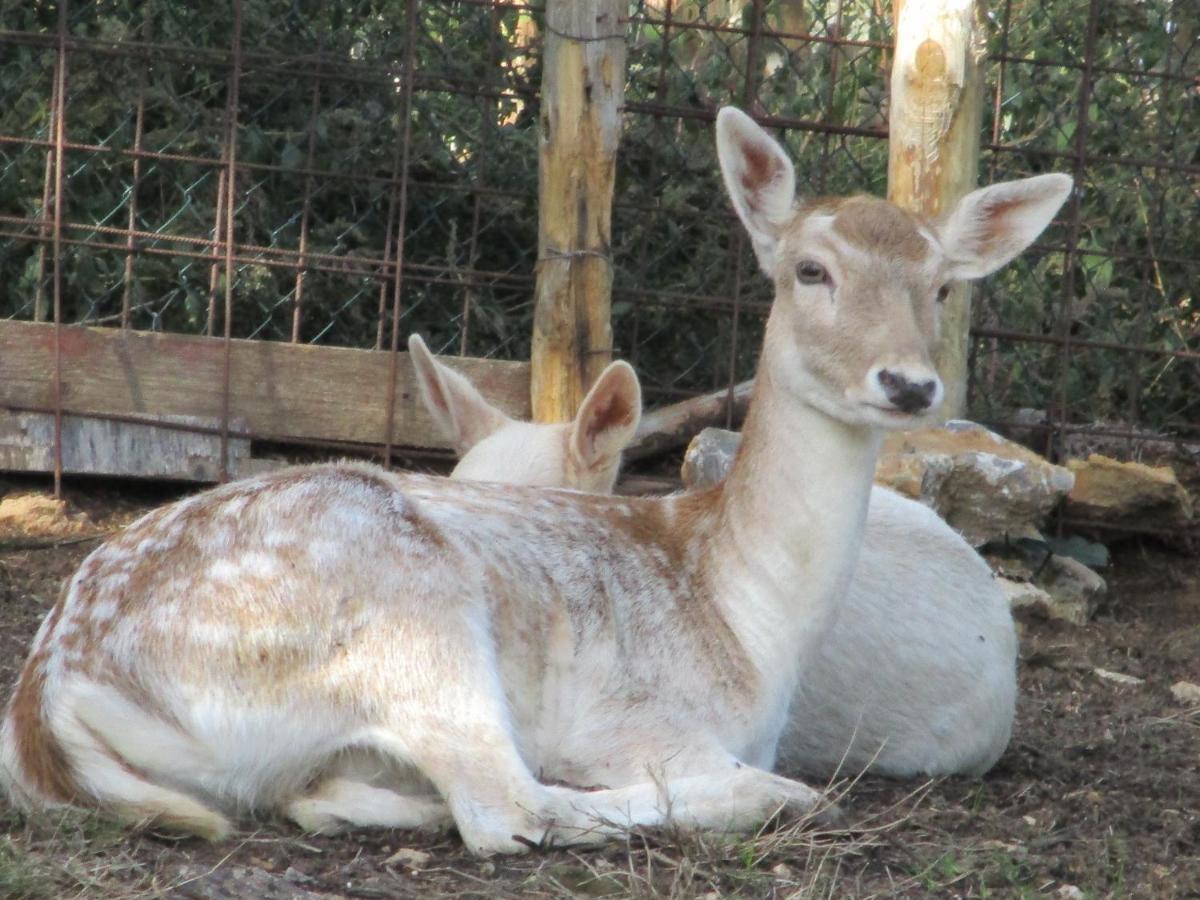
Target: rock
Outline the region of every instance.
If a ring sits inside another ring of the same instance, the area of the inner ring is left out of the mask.
[[[1145,683],[1145,679],[1129,675],[1100,668],[1096,668],[1092,671],[1100,678],[1118,684],[1126,686],[1138,686]]]
[[[1170,689],[1172,695],[1177,702],[1184,705],[1200,705],[1200,685],[1185,681],[1179,681],[1172,685]]]
[[[1014,538],[1039,536],[1038,530],[1049,513],[1074,484],[1071,472],[1048,462],[1035,453],[974,423],[954,419],[942,427],[890,434],[884,443],[875,480],[933,508],[974,546]]]
[[[384,861],[384,865],[401,865],[416,870],[427,868],[432,858],[431,853],[411,848],[400,848]]]
[[[1055,892],[1054,896],[1063,900],[1085,900],[1086,896],[1085,892],[1076,885],[1068,884],[1063,884]]]
[[[1012,580],[1001,576],[997,581],[1002,591],[1008,599],[1010,607],[1015,610],[1022,609],[1031,610],[1043,618],[1061,618],[1056,612],[1053,598],[1044,590],[1028,582]]]
[[[1073,477],[1068,470],[1048,463],[1038,455],[974,423],[957,420],[940,427],[888,435],[875,474],[875,481],[933,508],[975,546],[1011,537],[1036,536],[1045,517],[1072,487]],[[709,427],[694,438],[683,461],[682,478],[686,487],[699,488],[718,483],[725,478],[741,438],[737,433]]]
[[[741,433],[711,427],[704,429],[692,439],[687,449],[681,469],[681,477],[685,488],[703,489],[722,482],[727,475],[741,441]]]
[[[1194,516],[1193,504],[1189,495],[1170,466],[1154,467],[1135,462],[1123,462],[1094,453],[1085,459],[1068,460],[1068,468],[1075,474],[1075,483],[1067,498],[1067,514],[1076,518],[1098,520],[1110,525],[1138,528],[1169,529],[1190,523]]]
[[[1053,554],[1049,560],[1034,577],[1033,583],[1048,593],[1053,598],[1056,614],[1052,617],[1076,624],[1085,624],[1093,615],[1107,591],[1105,579],[1075,559]]]
[[[92,523],[85,513],[71,510],[67,501],[38,493],[7,494],[0,502],[0,532],[30,536],[56,536],[73,535],[85,532],[92,528]]]
[[[1021,571],[1022,566],[1010,560],[999,561],[1001,577],[997,580],[1014,610],[1024,610],[1040,618],[1056,620],[1078,625],[1087,624],[1108,588],[1104,579],[1077,561],[1067,557],[1053,555],[1035,572]],[[996,562],[989,560],[996,567]]]

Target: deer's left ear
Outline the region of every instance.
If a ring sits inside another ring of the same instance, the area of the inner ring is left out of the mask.
[[[949,278],[957,280],[981,278],[1000,268],[1025,250],[1048,225],[1071,192],[1073,180],[1065,174],[1046,174],[1016,181],[1000,183],[976,190],[964,197],[937,225],[938,236],[950,264]]]

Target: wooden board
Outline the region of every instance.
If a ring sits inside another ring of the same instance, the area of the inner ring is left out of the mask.
[[[230,419],[242,421],[251,437],[281,441],[310,439],[376,444],[385,442],[387,387],[390,370],[389,353],[264,341],[231,341]],[[71,414],[138,417],[185,416],[221,421],[224,342],[218,338],[70,326],[62,327],[62,407]],[[0,320],[0,408],[53,411],[54,325]],[[447,357],[443,361],[469,378],[491,402],[515,417],[529,418],[529,364]],[[421,403],[408,354],[399,354],[393,443],[398,446],[447,447]]]
[[[209,483],[219,480],[221,444],[217,422],[185,417],[173,417],[162,425],[142,424],[69,415],[63,418],[63,470],[65,474],[120,476]],[[50,413],[0,412],[0,470],[49,473],[54,469],[53,435],[55,417]],[[251,459],[249,439],[234,437],[229,440],[227,470],[229,476],[238,477],[263,471],[281,464],[270,459]],[[208,433],[180,429],[170,424],[205,427]]]

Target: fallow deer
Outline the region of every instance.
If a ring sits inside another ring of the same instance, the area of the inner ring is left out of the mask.
[[[777,812],[810,813],[823,802],[819,791],[769,772],[799,673],[836,612],[855,562],[882,428],[907,427],[936,409],[942,389],[929,357],[937,330],[937,294],[948,281],[985,275],[1020,252],[1048,222],[1070,189],[1068,177],[1051,175],[974,191],[942,222],[926,222],[871,197],[794,205],[794,170],[781,148],[743,113],[726,108],[717,119],[718,156],[731,199],[776,290],[741,450],[725,484],[705,492],[660,499],[634,499],[394,474],[366,464],[301,467],[225,485],[150,513],[87,557],[40,628],[0,729],[0,764],[10,793],[24,805],[93,804],[131,820],[217,837],[228,833],[236,810],[277,811],[316,831],[346,823],[410,828],[451,819],[473,853],[519,852],[540,841],[602,841],[631,827],[669,822],[692,829],[745,830]]]
[[[453,471],[459,480],[496,481],[529,486],[566,488],[596,493],[611,493],[619,468],[621,452],[635,435],[642,409],[640,387],[635,371],[625,362],[615,361],[604,370],[589,391],[572,423],[536,424],[515,420],[488,402],[464,376],[435,359],[418,334],[411,335],[407,344],[424,405],[438,427],[451,442],[461,458]],[[495,465],[498,460],[506,461],[503,472]]]
[[[952,528],[928,507],[876,484],[871,491],[861,551],[844,602],[803,671],[779,745],[777,770],[826,778],[865,771],[897,777],[983,774],[1007,747],[1015,714],[1017,641],[1008,602],[983,558]],[[636,429],[626,427],[600,441],[609,451],[581,466],[563,456],[564,430],[595,419],[594,404],[585,401],[573,426],[515,422],[489,404],[467,380],[432,357],[415,335],[409,348],[426,353],[416,370],[423,381],[443,373],[436,387],[422,390],[428,406],[448,436],[454,435],[462,458],[450,478],[608,491],[617,479],[621,451]],[[628,397],[616,405],[627,409],[640,403],[627,386]],[[589,396],[606,393],[603,374]],[[582,469],[593,476],[582,480],[576,473]]]

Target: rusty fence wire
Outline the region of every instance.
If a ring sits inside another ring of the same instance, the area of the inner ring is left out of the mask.
[[[0,0],[0,315],[11,318],[388,349],[413,330],[425,334],[436,352],[528,359],[537,245],[537,122],[543,16],[540,4],[450,0],[233,0],[227,3]],[[1124,3],[1006,0],[985,5],[987,98],[980,165],[983,182],[1054,170],[1072,172],[1082,189],[1032,252],[975,291],[970,400],[974,417],[1026,430],[1052,450],[1081,430],[1126,438],[1151,429],[1172,439],[1200,441],[1200,314],[1195,293],[1200,212],[1200,14],[1185,0]],[[627,85],[613,228],[615,350],[638,366],[651,404],[719,388],[752,376],[769,294],[719,186],[710,124],[719,105],[736,102],[776,129],[797,161],[800,191],[817,193],[886,192],[890,3],[874,0],[637,0],[629,5]]]

